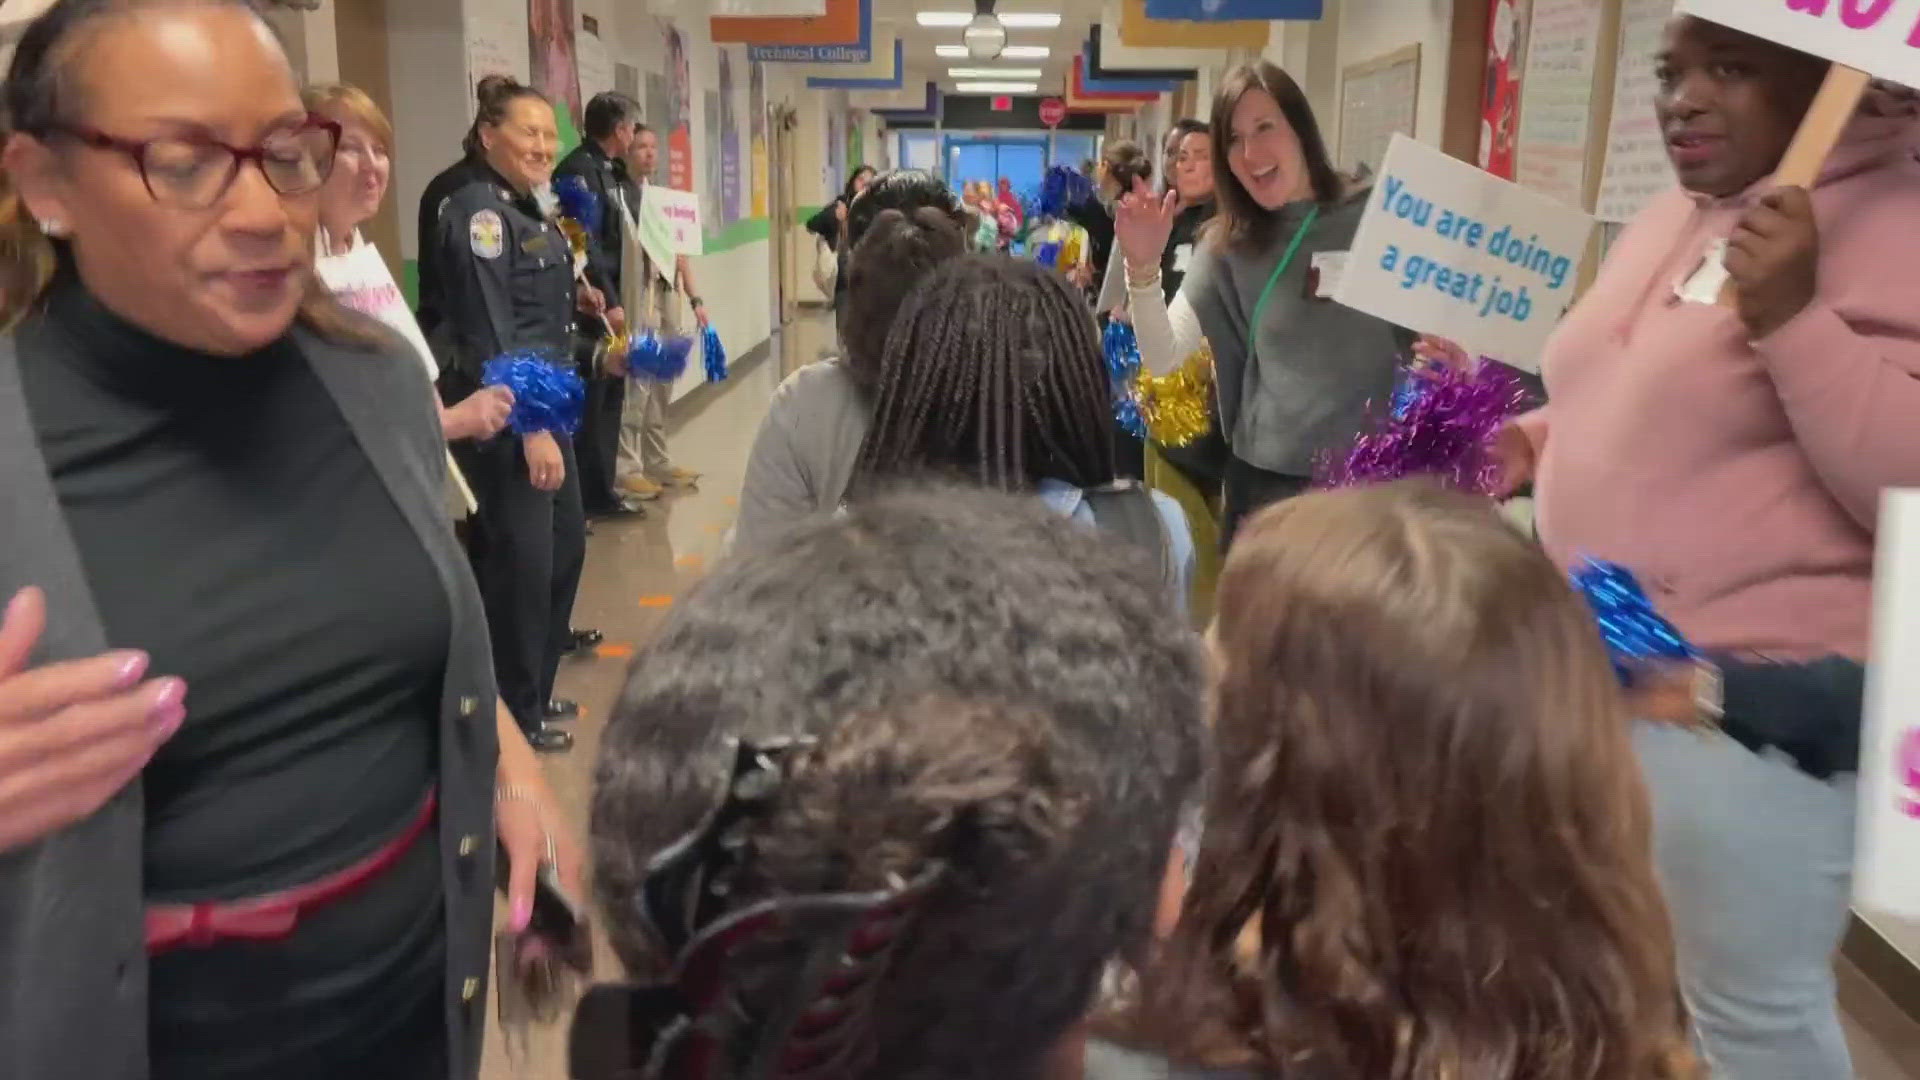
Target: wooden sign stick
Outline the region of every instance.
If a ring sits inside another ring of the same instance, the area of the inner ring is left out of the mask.
[[[1834,62],[1774,174],[1775,186],[1813,188],[1828,157],[1857,110],[1871,77],[1862,70]],[[1721,305],[1734,306],[1737,302],[1735,285],[1730,280],[1723,288],[1720,298]]]

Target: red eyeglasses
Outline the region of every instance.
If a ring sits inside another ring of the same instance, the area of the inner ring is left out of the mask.
[[[137,165],[147,190],[156,201],[189,209],[204,209],[219,201],[228,191],[244,163],[253,162],[276,193],[287,196],[309,194],[323,185],[332,169],[342,130],[339,123],[311,114],[299,124],[270,133],[254,147],[237,147],[207,136],[185,135],[143,140],[126,140],[86,126],[62,125],[52,129],[89,146],[126,155]]]

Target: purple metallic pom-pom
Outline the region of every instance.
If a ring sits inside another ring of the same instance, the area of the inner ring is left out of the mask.
[[[703,363],[707,380],[711,382],[725,381],[728,377],[728,360],[726,352],[715,329],[709,324],[703,328],[701,336]]]
[[[662,382],[671,382],[678,379],[685,371],[693,345],[693,339],[684,337],[662,337],[649,330],[640,332],[632,338],[628,356],[628,368],[631,376],[647,378]]]
[[[504,354],[488,361],[483,370],[482,385],[507,387],[514,395],[514,405],[508,422],[512,430],[521,435],[543,432],[576,433],[581,426],[585,396],[585,382],[571,367],[553,362],[538,352],[525,351]]]
[[[1493,439],[1505,422],[1522,411],[1526,403],[1525,390],[1510,368],[1488,361],[1472,374],[1445,368],[1403,373],[1385,420],[1378,429],[1361,435],[1343,458],[1325,458],[1316,472],[1316,486],[1330,488],[1389,482],[1415,475],[1433,475],[1450,487],[1490,495],[1497,490],[1498,468],[1490,450]]]

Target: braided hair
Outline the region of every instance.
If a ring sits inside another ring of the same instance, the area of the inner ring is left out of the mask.
[[[924,279],[899,311],[887,339],[872,426],[863,443],[852,486],[857,493],[888,479],[947,473],[1006,491],[1028,490],[1042,479],[1056,479],[1087,488],[1113,483],[1118,471],[1112,433],[1112,394],[1098,332],[1081,294],[1054,269],[1000,255],[974,254],[945,262]]]
[[[847,259],[848,284],[838,320],[846,370],[856,384],[870,395],[878,385],[888,333],[900,308],[915,286],[939,263],[959,256],[966,251],[966,238],[951,214],[941,208],[922,206],[907,213],[897,209],[884,210],[874,217]]]

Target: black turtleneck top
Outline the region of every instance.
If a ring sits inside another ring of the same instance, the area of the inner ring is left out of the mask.
[[[154,671],[188,681],[188,719],[145,769],[145,890],[150,903],[242,899],[310,882],[368,856],[413,820],[435,778],[437,711],[449,640],[451,610],[432,564],[326,389],[291,336],[247,357],[217,357],[167,343],[116,317],[68,276],[18,332],[22,381],[41,447],[112,647],[148,650]],[[438,1002],[445,925],[433,829],[396,870],[311,918],[286,942],[175,949],[154,957],[150,972],[154,1077],[309,1076],[376,1040],[424,993]]]

